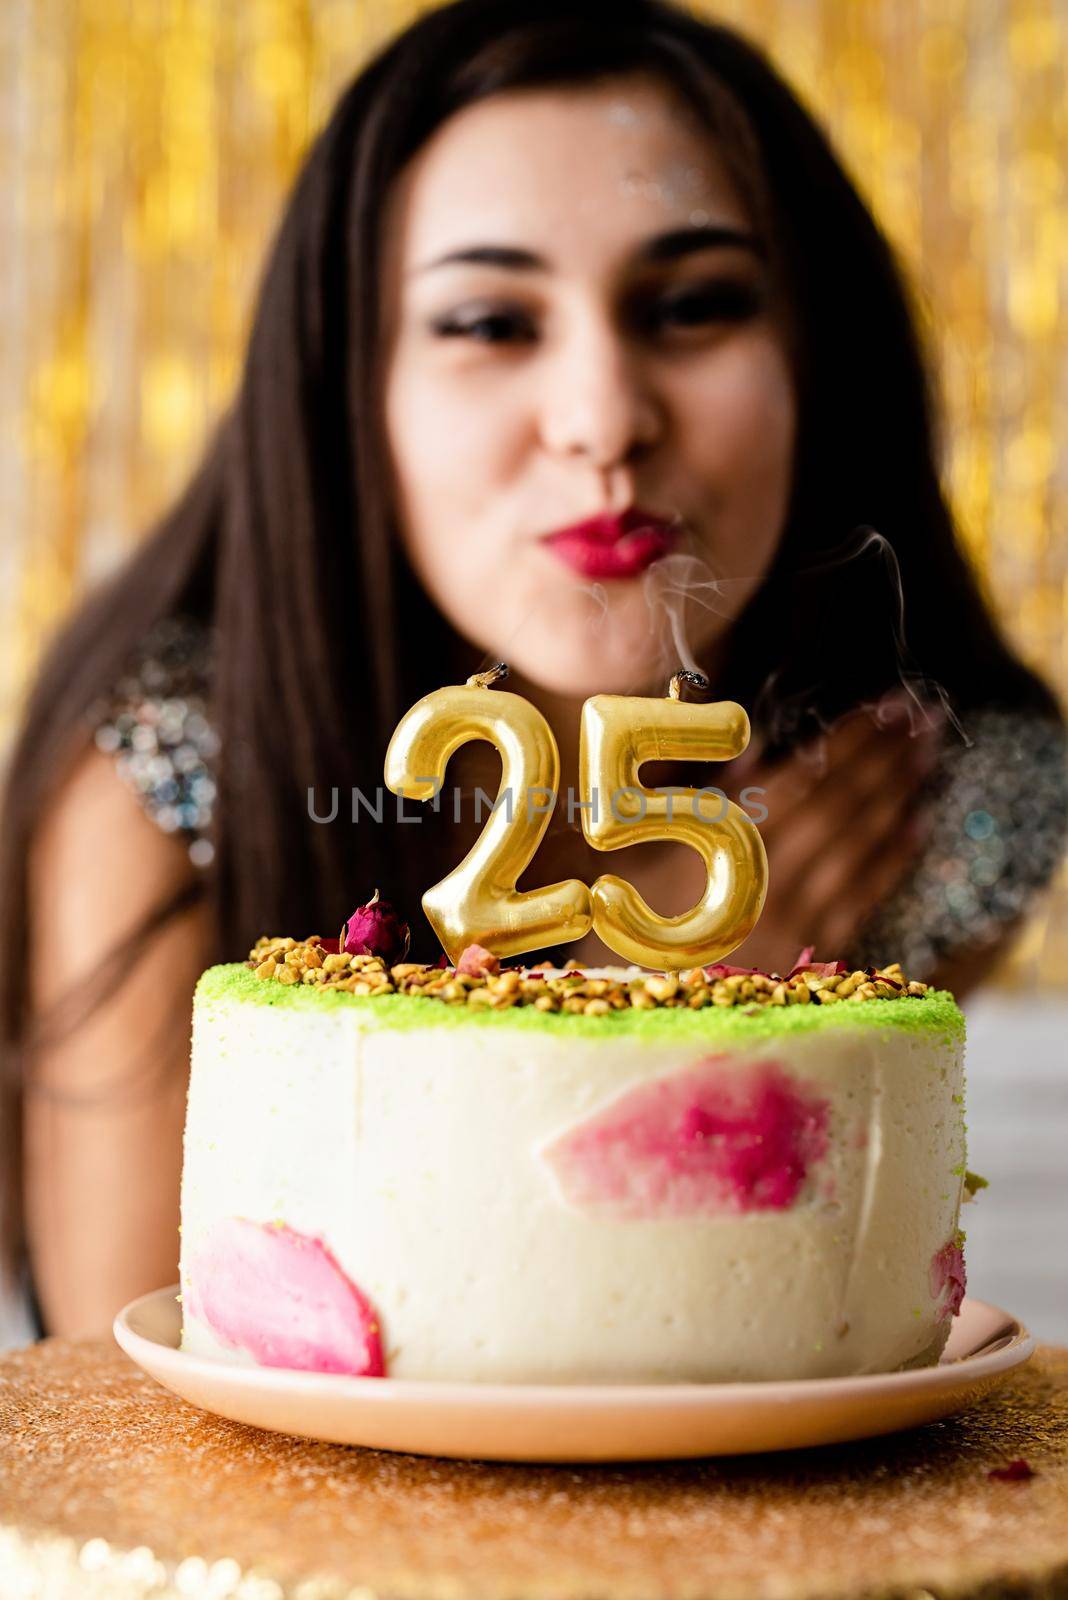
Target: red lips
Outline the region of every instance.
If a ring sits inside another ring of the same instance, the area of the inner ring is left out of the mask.
[[[597,516],[579,524],[559,530],[545,537],[542,542],[565,564],[582,577],[589,579],[622,579],[639,575],[671,549],[677,538],[677,527],[652,513],[634,507],[621,514]]]

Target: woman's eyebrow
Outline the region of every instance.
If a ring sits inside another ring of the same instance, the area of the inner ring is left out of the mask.
[[[712,248],[743,248],[762,256],[763,248],[756,234],[730,226],[709,224],[679,228],[655,236],[644,242],[634,253],[638,264],[658,264],[679,259],[691,253]],[[411,275],[421,274],[450,264],[469,264],[488,265],[518,271],[552,271],[552,264],[546,258],[524,248],[503,245],[484,244],[465,247],[449,252],[413,269]]]

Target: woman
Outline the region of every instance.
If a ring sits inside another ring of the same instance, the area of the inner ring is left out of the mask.
[[[318,821],[308,793],[374,791],[392,727],[417,696],[501,656],[558,733],[564,786],[574,782],[577,709],[591,692],[663,693],[666,674],[684,658],[753,714],[755,744],[725,781],[763,791],[772,884],[763,920],[738,957],[778,968],[801,946],[925,962],[925,975],[965,988],[995,955],[1032,888],[1052,871],[1064,816],[1060,723],[1050,694],[1001,641],[958,549],[934,464],[929,400],[914,326],[891,252],[811,119],[761,57],[733,34],[651,0],[579,9],[551,0],[462,0],[426,15],[365,68],[343,97],[300,175],[266,271],[239,393],[187,495],[123,571],[71,623],[44,666],[14,758],[3,839],[6,949],[3,996],[9,1142],[8,1260],[26,1245],[45,1327],[64,1334],[101,1330],[124,1300],[176,1278],[176,1219],[191,987],[211,960],[240,958],[260,932],[330,930],[377,884],[415,920],[421,892],[459,858],[476,823],[441,812],[424,826]],[[931,869],[921,830],[935,828],[939,867],[960,868],[960,805],[919,803],[990,760],[1006,771],[1008,738],[1021,765],[990,825],[1003,849],[990,894],[968,881],[978,915],[915,906]],[[694,860],[666,844],[612,860],[659,911],[695,901]],[[530,877],[596,876],[603,866],[560,812]],[[1038,856],[1016,849],[1010,806],[1024,786],[1039,801]],[[454,764],[465,791],[493,786],[483,747],[466,747]],[[597,956],[593,939],[566,953]]]

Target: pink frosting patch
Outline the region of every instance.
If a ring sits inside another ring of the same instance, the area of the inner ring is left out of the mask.
[[[944,1245],[932,1258],[929,1269],[929,1285],[932,1298],[944,1298],[937,1312],[937,1320],[946,1320],[959,1314],[966,1288],[966,1271],[961,1237],[958,1233]]]
[[[542,1152],[569,1203],[622,1217],[643,1219],[786,1209],[793,1204],[811,1166],[826,1154],[828,1102],[772,1060],[739,1066],[714,1056],[693,1066],[630,1090],[554,1139]]]
[[[321,1241],[279,1224],[262,1224],[236,1217],[217,1223],[186,1275],[183,1303],[190,1313],[208,1324],[223,1344],[249,1352],[260,1366],[370,1376],[385,1375],[377,1314],[366,1296],[353,1284]]]

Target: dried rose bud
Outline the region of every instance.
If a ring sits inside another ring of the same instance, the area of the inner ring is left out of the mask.
[[[336,938],[327,938],[323,937],[319,939],[319,947],[323,952],[335,954],[340,952],[340,940]]]
[[[495,975],[500,971],[500,960],[492,952],[477,944],[472,944],[463,951],[457,964],[456,971],[462,974],[475,977]]]
[[[404,961],[410,945],[410,928],[389,902],[381,900],[377,888],[371,901],[357,909],[342,926],[339,939],[340,953],[377,956],[389,965]]]

